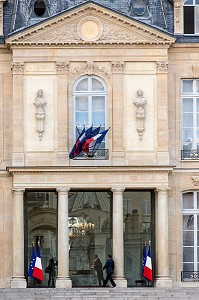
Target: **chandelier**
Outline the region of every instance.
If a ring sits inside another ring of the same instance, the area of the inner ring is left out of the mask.
[[[74,239],[75,237],[89,235],[93,233],[94,231],[94,224],[82,218],[75,217],[71,217],[70,219],[69,217],[69,237],[70,239]]]

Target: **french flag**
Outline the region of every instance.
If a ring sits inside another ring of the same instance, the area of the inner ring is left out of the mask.
[[[100,133],[99,133],[92,137],[85,140],[82,146],[82,150],[87,153],[88,153],[90,148],[91,148],[95,145],[101,143],[109,129],[108,129],[106,130],[105,130]]]
[[[42,269],[41,258],[40,252],[40,248],[38,245],[37,254],[36,260],[33,272],[33,277],[42,281],[44,280],[43,275]]]
[[[143,271],[143,276],[150,281],[153,281],[152,266],[151,255],[150,250],[150,246],[149,244],[148,253],[146,259],[146,260]]]

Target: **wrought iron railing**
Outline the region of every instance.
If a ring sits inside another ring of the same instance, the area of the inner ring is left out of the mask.
[[[181,159],[184,160],[188,159],[199,160],[199,149],[192,149],[190,150],[181,150]]]
[[[85,153],[83,152],[73,159],[78,160],[108,160],[109,158],[109,149],[97,149],[97,150],[93,152]]]
[[[181,281],[192,281],[196,282],[194,281],[199,281],[199,271],[182,271],[181,274]]]

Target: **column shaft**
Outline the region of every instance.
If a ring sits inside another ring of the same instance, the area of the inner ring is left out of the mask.
[[[13,276],[11,282],[11,288],[26,288],[27,285],[24,276],[24,215],[23,198],[23,194],[24,190],[13,190],[14,195],[13,216]]]
[[[68,193],[69,189],[64,189],[62,190],[58,190],[58,274],[56,282],[56,288],[68,288],[72,287],[71,281],[69,277],[69,251],[68,230]]]
[[[113,195],[113,258],[115,262],[115,279],[117,286],[121,287],[125,287],[127,286],[127,282],[124,277],[124,252],[123,231],[123,190],[125,189],[112,189]]]
[[[158,190],[158,201],[157,222],[157,267],[156,286],[163,287],[168,287],[172,286],[172,282],[170,278],[169,277],[169,262],[168,241],[168,199],[167,190]]]

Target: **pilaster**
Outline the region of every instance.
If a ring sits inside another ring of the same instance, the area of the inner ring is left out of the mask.
[[[183,0],[174,0],[174,34],[183,34]]]

